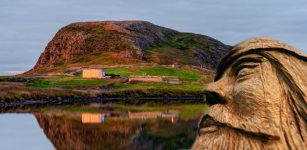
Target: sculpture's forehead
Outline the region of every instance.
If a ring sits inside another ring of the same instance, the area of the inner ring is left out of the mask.
[[[254,38],[256,39],[252,39],[244,41],[238,44],[225,56],[224,57],[221,61],[217,69],[217,72],[216,76],[215,81],[219,79],[229,67],[231,65],[238,59],[245,55],[250,54],[258,54],[258,55],[264,52],[277,51],[283,54],[284,55],[292,55],[299,58],[302,58],[307,59],[305,58],[307,57],[300,53],[300,51],[295,48],[291,46],[276,40],[274,40],[270,38]]]
[[[265,37],[259,37],[261,38],[256,38],[247,40],[240,43],[234,46],[233,50],[231,51],[240,51],[240,53],[241,53],[254,49],[285,49],[292,52],[297,53],[299,54],[300,52],[299,50],[285,43],[281,42],[280,41]]]
[[[260,63],[268,60],[264,57],[260,55],[254,54],[249,54],[238,58],[232,62],[232,63],[228,68],[228,69],[235,68],[241,65],[241,64],[250,63]]]
[[[242,65],[247,64],[259,64],[268,60],[264,57],[260,55],[254,54],[246,54],[248,55],[244,55],[236,59],[229,63],[228,67],[224,69],[220,77],[225,76],[223,75],[228,74],[237,69],[241,67]]]

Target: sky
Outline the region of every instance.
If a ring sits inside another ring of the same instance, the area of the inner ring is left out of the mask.
[[[31,69],[33,67],[46,46],[60,28],[74,22],[93,21],[116,20],[143,20],[151,22],[158,25],[184,32],[189,32],[207,35],[216,39],[226,44],[233,45],[250,38],[262,36],[271,37],[287,43],[307,53],[307,0],[259,0],[255,1],[241,0],[135,0],[31,0],[0,0],[0,74],[14,74]]]

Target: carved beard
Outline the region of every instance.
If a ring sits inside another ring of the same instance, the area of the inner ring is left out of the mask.
[[[204,135],[200,135],[195,142],[192,149],[199,150],[207,149],[209,150],[220,149],[224,150],[241,149],[264,149],[263,143],[264,141],[260,137],[247,134],[235,129],[227,127],[218,127],[218,130],[210,133],[205,133]]]
[[[194,144],[192,149],[195,150],[215,150],[213,149],[229,150],[238,149],[236,150],[247,149],[259,150],[266,149],[283,149],[283,145],[275,139],[273,139],[270,137],[263,135],[259,135],[244,131],[244,130],[237,129],[223,125],[212,120],[213,119],[205,115],[206,121],[206,127],[201,129],[200,128],[199,135]]]
[[[282,110],[282,115],[281,128],[274,126],[274,124],[269,124],[270,128],[266,128],[263,124],[258,124],[246,123],[244,127],[239,125],[248,120],[241,119],[236,121],[234,113],[232,113],[222,105],[211,106],[215,108],[210,110],[209,110],[205,116],[201,119],[200,126],[199,135],[195,141],[192,150],[213,150],[217,149],[226,150],[232,150],[251,149],[255,150],[272,149],[283,149],[303,149],[307,147],[305,143],[303,138],[306,134],[306,127],[304,123],[300,126],[297,126],[293,124],[287,124],[287,122],[294,122],[294,117],[290,115],[292,110],[289,106],[289,102]],[[302,117],[297,119],[299,122],[303,122]],[[213,115],[218,113],[220,115]],[[215,116],[214,118],[210,116]],[[259,131],[261,132],[254,132]]]

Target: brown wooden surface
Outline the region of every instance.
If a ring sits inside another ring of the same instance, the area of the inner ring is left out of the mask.
[[[208,110],[201,119],[199,126],[199,134],[192,148],[193,150],[210,149],[223,149],[227,150],[238,149],[306,149],[307,143],[307,124],[307,102],[307,57],[294,48],[278,41],[267,38],[258,38],[246,41],[235,46],[222,60],[217,70],[217,74],[214,82],[208,85],[206,92],[207,96],[206,101],[211,105]]]

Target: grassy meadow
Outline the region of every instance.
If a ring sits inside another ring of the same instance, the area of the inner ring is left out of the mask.
[[[169,68],[153,66],[146,66],[138,67],[133,66],[129,67],[124,67],[110,68],[106,69],[106,73],[120,75],[120,78],[108,79],[83,79],[80,71],[73,76],[61,75],[47,76],[35,78],[31,78],[29,81],[23,82],[10,82],[0,81],[0,99],[20,99],[21,97],[25,99],[35,95],[35,97],[46,97],[67,96],[71,95],[81,97],[79,96],[86,95],[95,96],[95,94],[106,93],[110,96],[122,96],[126,94],[134,96],[139,94],[132,94],[140,92],[140,96],[148,95],[149,96],[168,95],[179,96],[182,94],[187,96],[190,91],[191,95],[199,93],[204,89],[206,84],[213,79],[213,74],[206,74],[198,70],[194,70],[190,68]],[[182,84],[157,83],[155,82],[127,82],[127,78],[131,76],[139,76],[137,75],[162,76],[179,78],[182,82]],[[0,77],[0,79],[11,78],[16,78],[7,76],[5,77]]]
[[[122,77],[127,77],[137,75],[160,76],[164,76],[177,77],[183,82],[181,85],[177,85],[165,83],[144,82],[128,83],[120,79],[83,79],[79,73],[75,76],[55,76],[47,78],[37,80],[34,82],[26,85],[30,87],[41,88],[56,88],[63,87],[67,88],[90,87],[107,86],[111,86],[113,90],[140,89],[157,89],[180,90],[185,90],[200,91],[204,89],[204,84],[201,82],[203,78],[206,78],[207,76],[197,71],[170,68],[154,67],[142,67],[138,68],[134,67],[129,68],[127,67],[120,67],[116,68],[110,68],[106,69],[106,74],[116,74]]]

